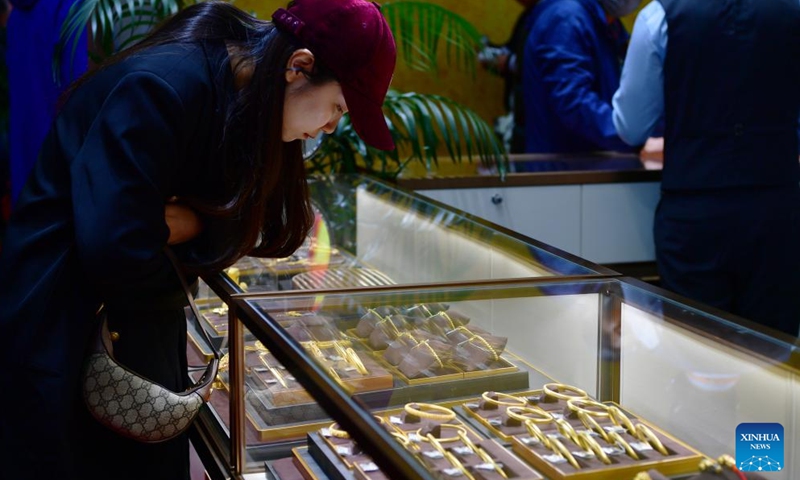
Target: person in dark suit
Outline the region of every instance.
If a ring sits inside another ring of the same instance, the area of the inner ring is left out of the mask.
[[[189,478],[188,440],[184,436],[160,444],[144,444],[119,436],[93,421],[79,397],[80,369],[95,326],[95,312],[102,303],[107,311],[109,328],[120,334],[113,351],[122,365],[176,392],[187,387],[185,295],[164,248],[169,244],[191,276],[219,271],[244,256],[288,257],[304,240],[313,222],[300,141],[332,130],[348,111],[354,128],[366,142],[384,150],[395,146],[381,109],[395,67],[396,45],[377,4],[363,0],[299,0],[274,14],[271,22],[259,20],[224,2],[202,2],[182,10],[142,42],[83,76],[72,86],[14,208],[0,258],[0,337],[7,340],[0,356],[0,382],[11,390],[0,398],[0,449],[4,457],[3,476],[17,479],[142,478],[175,480]]]

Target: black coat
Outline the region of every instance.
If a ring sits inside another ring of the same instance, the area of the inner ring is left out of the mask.
[[[0,452],[29,474],[15,478],[38,478],[32,471],[46,472],[49,479],[65,471],[65,459],[70,457],[80,366],[93,330],[94,313],[101,302],[118,311],[154,310],[180,307],[185,301],[177,278],[163,250],[170,234],[164,220],[165,200],[172,196],[207,196],[206,192],[220,192],[221,167],[217,151],[221,136],[222,115],[234,92],[226,47],[221,43],[162,46],[137,54],[100,71],[70,95],[44,143],[39,160],[18,201],[3,242],[0,260],[0,337],[5,342],[0,359],[0,382],[7,390],[0,398]]]

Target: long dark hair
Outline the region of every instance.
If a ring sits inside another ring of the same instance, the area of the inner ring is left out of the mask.
[[[252,75],[248,84],[239,91],[234,102],[227,106],[220,152],[223,157],[226,198],[215,203],[196,198],[182,198],[184,202],[203,214],[225,220],[236,231],[229,231],[224,245],[216,245],[221,251],[196,262],[192,269],[200,272],[227,267],[243,256],[284,257],[294,252],[303,242],[313,223],[313,214],[310,202],[300,141],[282,142],[282,122],[286,87],[285,68],[292,53],[303,46],[292,35],[281,32],[270,22],[257,19],[227,3],[211,1],[192,5],[172,16],[141,42],[100,65],[100,70],[153,46],[172,43],[189,43],[212,40],[224,41],[235,48],[240,58],[236,68],[252,67]],[[335,79],[330,71],[316,61],[315,68],[306,74],[312,84],[321,84]],[[75,86],[87,80],[83,77]]]

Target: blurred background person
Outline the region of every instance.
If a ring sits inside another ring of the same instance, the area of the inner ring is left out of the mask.
[[[636,19],[619,89],[614,96],[614,123],[621,137],[634,146],[648,138],[663,115],[665,124],[662,193],[653,224],[656,256],[662,286],[677,293],[796,336],[800,325],[800,166],[798,162],[798,119],[800,112],[800,37],[800,2],[796,0],[724,0],[701,2],[694,0],[658,0],[645,7]]]
[[[8,84],[10,103],[9,133],[11,200],[15,201],[39,154],[39,150],[55,116],[58,99],[69,84],[86,70],[88,65],[88,45],[85,30],[73,55],[71,44],[61,53],[60,72],[53,72],[53,58],[63,22],[70,8],[77,0],[56,1],[50,0],[10,0],[13,8],[8,20],[6,61],[8,69]]]
[[[582,153],[603,150],[629,152],[637,150],[621,140],[618,136],[612,120],[611,98],[619,85],[621,66],[629,36],[619,18],[635,11],[641,0],[540,0],[532,9],[529,20],[530,28],[526,39],[522,61],[522,84],[524,104],[525,153]]]

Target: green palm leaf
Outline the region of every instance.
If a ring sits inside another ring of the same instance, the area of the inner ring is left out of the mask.
[[[381,9],[396,39],[401,58],[406,65],[415,70],[427,72],[438,72],[439,68],[438,62],[440,43],[445,41],[445,59],[448,66],[454,66],[474,75],[476,70],[475,52],[480,48],[481,35],[473,25],[461,16],[438,5],[423,2],[402,0],[383,4]]]

